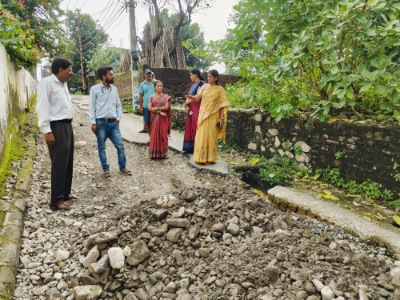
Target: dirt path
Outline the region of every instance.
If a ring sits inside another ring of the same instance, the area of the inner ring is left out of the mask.
[[[128,166],[133,172],[133,177],[118,175],[117,154],[112,145],[107,143],[107,151],[112,177],[103,179],[95,141],[86,113],[76,107],[74,120],[75,140],[87,143],[76,149],[73,192],[79,196],[70,212],[53,212],[48,208],[50,185],[48,152],[43,142],[39,143],[37,156],[31,180],[32,184],[28,205],[15,299],[160,299],[329,299],[400,299],[400,263],[381,255],[378,249],[371,248],[339,228],[318,223],[301,216],[282,213],[251,192],[239,188],[235,178],[217,176],[197,171],[187,165],[187,157],[172,152],[168,160],[152,161],[147,158],[147,147],[125,144]]]

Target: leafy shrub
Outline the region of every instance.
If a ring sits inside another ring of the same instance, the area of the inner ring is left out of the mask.
[[[260,160],[260,170],[259,168],[260,175],[260,179],[268,184],[272,186],[279,185],[284,185],[288,183],[296,172],[297,163],[292,159],[287,157],[283,157],[279,155],[275,155],[272,159],[268,160],[264,159]]]
[[[392,200],[394,196],[392,192],[386,189],[382,189],[382,185],[369,180],[361,183],[357,183],[354,181],[346,182],[342,177],[338,168],[331,169],[317,170],[317,173],[321,173],[323,181],[333,184],[338,187],[344,189],[348,191],[352,194],[357,194],[374,199]]]

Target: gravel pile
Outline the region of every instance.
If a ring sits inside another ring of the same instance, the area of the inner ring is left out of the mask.
[[[80,260],[85,269],[76,277],[74,291],[76,299],[87,299],[87,295],[109,299],[307,299],[400,299],[400,262],[395,263],[381,255],[367,254],[356,241],[338,240],[326,230],[317,232],[294,216],[278,211],[255,194],[231,185],[224,189],[210,188],[182,189],[170,196],[166,196],[141,203],[132,207],[129,214],[120,218],[111,231],[94,234],[84,241]]]
[[[133,171],[133,177],[119,175],[115,151],[110,143],[107,152],[111,166],[111,178],[103,179],[98,158],[95,138],[91,131],[86,112],[77,109],[73,122],[77,144],[75,156],[73,191],[80,198],[73,203],[73,210],[66,212],[53,212],[48,207],[50,188],[50,163],[47,149],[43,142],[39,142],[31,180],[31,194],[27,200],[28,207],[25,223],[15,298],[19,300],[47,299],[141,299],[264,299],[309,299],[370,299],[389,300],[400,299],[400,262],[388,258],[380,248],[369,247],[337,227],[319,223],[301,216],[278,211],[253,192],[243,189],[234,176],[225,178],[200,172],[187,165],[187,157],[171,152],[169,160],[153,161],[147,159],[147,148],[125,143],[128,165]],[[16,178],[10,178],[6,188],[10,189]]]

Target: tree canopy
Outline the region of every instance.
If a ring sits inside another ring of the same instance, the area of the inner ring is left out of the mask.
[[[69,41],[65,39],[65,31],[60,27],[59,19],[62,12],[59,6],[59,0],[38,0],[34,1],[14,0],[3,0],[0,4],[0,41],[5,47],[12,61],[19,67],[23,67],[32,70],[43,56],[53,57],[61,53],[65,54],[69,52]]]
[[[189,23],[188,18],[186,15],[185,20],[179,32],[179,37],[182,42],[186,64],[187,68],[191,69],[194,68],[205,69],[211,65],[211,61],[206,58],[196,55],[195,51],[191,52],[192,49],[198,48],[204,48],[206,44],[204,37],[204,33],[200,30],[200,26],[196,23]],[[160,11],[160,17],[162,24],[166,23],[173,27],[177,26],[179,19],[179,14],[176,13],[169,16],[169,12],[166,8]],[[146,23],[145,28],[150,28],[150,22]]]
[[[280,118],[306,110],[321,119],[340,113],[359,114],[375,114],[379,117],[390,116],[400,121],[399,81],[400,77],[399,59],[400,55],[400,3],[396,0],[340,0],[336,1],[314,0],[242,0],[235,8],[235,28],[230,31],[226,39],[212,44],[210,50],[211,54],[223,60],[229,68],[237,71],[247,82],[240,93],[247,105],[268,109],[275,118]]]
[[[73,71],[76,73],[81,70],[80,57],[80,45],[79,36],[81,38],[84,74],[86,72],[87,64],[93,57],[97,55],[97,51],[103,51],[102,47],[108,40],[108,36],[102,28],[96,24],[92,17],[88,14],[83,14],[78,10],[74,11],[67,11],[66,16],[66,25],[68,29],[69,38],[73,43],[75,48],[71,58],[73,66]]]
[[[214,0],[142,0],[141,2],[149,6],[151,30],[145,27],[144,38],[142,45],[146,58],[147,63],[158,67],[163,66],[177,68],[185,68],[186,64],[185,57],[188,56],[189,51],[185,52],[182,48],[181,29],[191,22],[191,16],[195,13],[209,7]],[[162,15],[163,8],[172,8],[176,13],[172,15],[174,20],[173,24],[163,20]]]

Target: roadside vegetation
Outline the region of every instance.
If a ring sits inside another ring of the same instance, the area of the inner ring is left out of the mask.
[[[192,50],[216,61],[224,61],[229,72],[242,76],[243,83],[228,88],[229,98],[233,107],[256,108],[269,111],[274,118],[278,120],[303,114],[323,120],[340,114],[349,119],[363,120],[372,119],[382,122],[393,121],[400,122],[400,88],[398,84],[400,77],[400,3],[395,0],[342,0],[338,1],[258,0],[243,0],[237,5],[233,16],[234,28],[229,31],[225,39],[210,43],[207,48]]]

